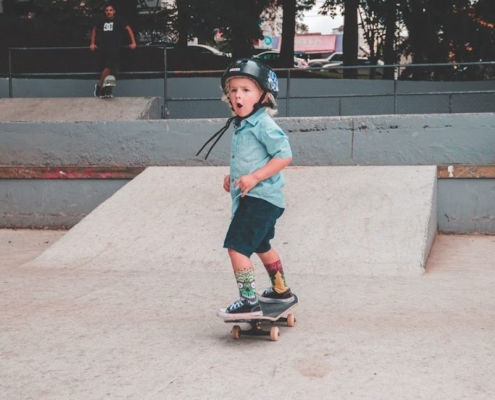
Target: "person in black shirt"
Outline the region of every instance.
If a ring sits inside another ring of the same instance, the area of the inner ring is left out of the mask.
[[[99,82],[95,86],[94,96],[99,98],[102,94],[102,86],[105,78],[115,70],[119,59],[119,50],[123,34],[127,31],[131,41],[129,46],[132,50],[136,48],[135,38],[132,30],[125,19],[116,15],[115,9],[112,4],[107,4],[104,10],[105,14],[104,18],[96,22],[92,29],[90,49],[93,51],[99,47],[102,53],[103,69]],[[98,37],[99,46],[95,45]]]

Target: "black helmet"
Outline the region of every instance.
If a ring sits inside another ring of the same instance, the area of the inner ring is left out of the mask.
[[[242,58],[235,61],[227,67],[221,79],[222,90],[225,90],[226,82],[228,78],[242,76],[251,78],[256,81],[262,90],[269,92],[276,98],[279,91],[278,80],[274,71],[268,66],[259,60],[254,58]]]

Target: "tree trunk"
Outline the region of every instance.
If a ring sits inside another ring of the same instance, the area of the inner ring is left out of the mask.
[[[283,12],[281,52],[280,56],[281,62],[281,66],[285,68],[294,68],[294,41],[296,29],[296,0],[284,0],[283,3]]]
[[[343,41],[343,62],[344,66],[348,66],[357,65],[358,45],[358,14],[359,0],[345,0],[344,28]],[[345,69],[343,74],[344,78],[353,79],[357,79],[358,75],[358,69]]]
[[[178,49],[184,49],[187,47],[188,39],[188,33],[189,29],[188,18],[187,12],[188,8],[187,0],[176,0],[177,11],[178,33],[179,40],[178,38]]]
[[[396,38],[396,0],[387,0],[386,7],[386,17],[385,26],[386,30],[385,34],[384,53],[384,61],[385,65],[389,65],[394,64],[397,62],[394,46]],[[384,79],[394,79],[394,68],[384,68]]]

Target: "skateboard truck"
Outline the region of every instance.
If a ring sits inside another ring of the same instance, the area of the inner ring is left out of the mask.
[[[229,323],[246,323],[250,325],[250,329],[241,329],[240,325],[233,325],[231,332],[232,339],[239,339],[241,335],[244,336],[269,336],[271,341],[277,341],[280,334],[280,330],[278,326],[273,326],[268,330],[263,328],[264,324],[286,323],[287,326],[294,327],[296,322],[295,315],[290,312],[298,305],[298,301],[297,296],[294,295],[294,301],[287,303],[262,303],[261,308],[264,315],[250,318],[235,318],[235,317],[224,319],[224,322]]]
[[[270,340],[277,341],[279,337],[280,333],[280,329],[276,326],[272,326],[269,331],[262,328],[262,322],[267,320],[254,320],[250,320],[242,321],[250,324],[250,329],[244,330],[238,325],[234,325],[231,331],[231,335],[233,339],[239,339],[241,335],[256,336],[270,336]],[[283,322],[287,323],[287,326],[291,327],[295,326],[296,319],[294,314],[288,314],[287,317],[282,317],[274,321],[270,321],[272,324],[276,322]]]

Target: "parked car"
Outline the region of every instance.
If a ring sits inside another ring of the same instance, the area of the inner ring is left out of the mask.
[[[376,75],[383,76],[383,68],[376,68],[372,66],[376,64],[373,64],[370,59],[364,58],[358,58],[358,65],[365,68],[358,68],[358,75],[366,76],[370,75],[372,70],[376,71]],[[343,62],[339,61],[326,64],[321,67],[321,70],[334,70],[341,75],[343,72]],[[376,65],[384,65],[383,61],[379,60]]]
[[[266,51],[253,56],[260,59],[272,67],[279,68],[280,66],[280,51]],[[307,68],[308,66],[306,61],[302,59],[298,58],[294,56],[294,68]]]
[[[217,49],[213,47],[206,45],[198,44],[196,44],[192,45],[188,45],[186,50],[194,53],[207,54],[211,54],[221,56],[229,56],[228,54],[224,53]]]
[[[311,68],[323,67],[324,65],[332,63],[338,63],[342,64],[343,62],[343,53],[341,52],[335,52],[326,58],[320,58],[310,59],[308,62],[308,67]]]
[[[334,70],[340,74],[343,72],[343,68],[339,68],[343,63],[343,52],[334,52],[329,57],[322,59],[318,59],[310,60],[308,63],[309,68],[318,68],[321,70]],[[357,65],[364,66],[369,66],[369,68],[358,69],[358,75],[369,75],[371,70],[375,69],[378,75],[383,75],[383,68],[372,68],[372,64],[371,60],[365,57],[358,57],[357,61]],[[383,61],[379,60],[376,65],[384,65]]]

